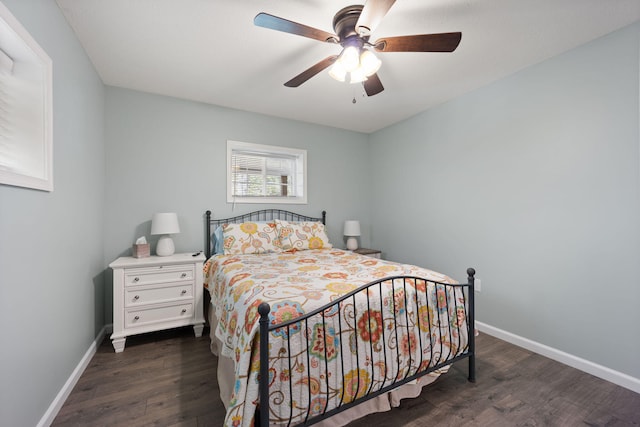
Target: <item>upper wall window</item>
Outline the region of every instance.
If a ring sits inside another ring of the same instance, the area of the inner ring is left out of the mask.
[[[233,141],[227,141],[227,202],[234,203],[307,203],[306,177],[306,150],[295,149],[284,147],[256,144]]]
[[[0,183],[9,185],[49,191],[53,191],[53,163],[52,60],[4,5],[0,1]]]

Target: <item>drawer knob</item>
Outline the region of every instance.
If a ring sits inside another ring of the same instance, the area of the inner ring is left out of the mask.
[[[186,313],[187,310],[186,309],[182,309],[181,313],[183,314]]]
[[[133,281],[136,282],[138,282],[140,280],[139,277],[135,277]]]
[[[137,314],[134,318],[135,321],[139,320],[139,316]]]
[[[181,278],[185,278],[187,275],[187,273],[182,273],[181,276]]]
[[[134,298],[134,300],[138,300],[139,299],[139,295],[135,295]]]
[[[181,293],[183,295],[187,293],[187,291],[186,290],[182,290]]]

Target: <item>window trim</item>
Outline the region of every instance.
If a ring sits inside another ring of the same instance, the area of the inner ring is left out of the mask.
[[[52,96],[53,68],[52,61],[49,56],[9,10],[0,1],[0,47],[3,65],[0,71],[0,82],[3,92],[9,91],[9,95],[0,99],[0,109],[9,111],[0,118],[0,127],[8,126],[12,131],[5,133],[0,129],[0,184],[53,192],[53,100]]]
[[[227,203],[280,204],[307,204],[307,150],[287,147],[259,144],[227,140],[227,158],[226,162],[227,188]],[[252,197],[238,196],[233,195],[232,164],[232,155],[234,150],[256,151],[274,155],[274,157],[284,154],[290,156],[294,156],[298,158],[302,169],[301,177],[303,182],[300,186],[303,194],[301,196],[289,197],[257,196]]]

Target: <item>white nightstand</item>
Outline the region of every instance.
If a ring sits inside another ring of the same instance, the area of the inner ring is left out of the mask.
[[[162,257],[152,256],[144,258],[120,257],[109,265],[113,270],[113,324],[112,343],[116,352],[123,352],[125,345],[126,337],[132,335],[193,324],[195,337],[201,336],[204,325],[203,308],[203,264],[205,257],[201,254],[194,256],[191,252]]]
[[[381,251],[376,249],[359,248],[352,251],[355,253],[372,257],[380,259],[381,257]]]

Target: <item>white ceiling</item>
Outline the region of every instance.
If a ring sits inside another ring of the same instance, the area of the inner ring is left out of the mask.
[[[105,84],[303,121],[369,133],[390,125],[524,68],[640,20],[640,0],[398,0],[371,36],[371,41],[387,36],[462,31],[462,41],[454,53],[381,53],[382,66],[378,74],[386,90],[372,97],[365,96],[361,84],[338,83],[324,71],[297,88],[287,88],[282,84],[327,56],[339,53],[340,46],[255,26],[252,18],[261,11],[333,33],[332,22],[335,13],[343,7],[361,2],[348,0],[56,0]]]

